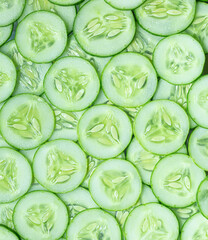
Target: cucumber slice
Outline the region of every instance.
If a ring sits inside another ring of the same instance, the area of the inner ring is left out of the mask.
[[[10,240],[19,240],[19,239],[16,234],[12,231],[11,231],[6,227],[2,225],[0,225],[0,240],[7,240],[5,239]]]
[[[151,99],[154,94],[156,90],[157,84],[157,76],[155,71],[152,65],[149,60],[145,57],[137,53],[132,53],[123,53],[119,54],[112,58],[105,68],[102,74],[102,88],[105,94],[110,101],[117,105],[124,107],[137,107],[144,104]]]
[[[17,81],[13,95],[15,95],[23,93],[31,93],[37,95],[39,95],[43,93],[43,80],[46,73],[51,65],[51,63],[43,64],[37,64],[30,61],[24,58],[20,53],[17,48],[16,44],[14,40],[12,40],[2,46],[0,50],[5,54],[9,56],[14,62],[16,66],[17,72]]]
[[[139,112],[135,119],[134,124],[134,132],[135,136],[142,146],[148,151],[157,154],[164,155],[172,153],[177,151],[184,144],[188,134],[189,130],[189,120],[187,115],[183,108],[174,102],[169,100],[156,100],[146,104]]]
[[[208,24],[207,26],[208,20],[208,5],[207,3],[197,2],[196,7],[196,14],[194,20],[187,30],[185,31],[192,36],[201,43],[202,46],[206,54],[207,52],[208,54]]]
[[[132,128],[130,120],[126,114],[123,111],[116,107],[108,105],[98,105],[90,108],[82,115],[79,121],[77,130],[78,132],[78,139],[80,144],[87,153],[92,156],[99,159],[108,159],[116,156],[123,152],[129,143],[131,139],[132,135]]]
[[[193,240],[204,240],[208,237],[207,236],[208,220],[200,213],[196,213],[196,214],[189,218],[184,225],[181,234],[181,240]]]
[[[79,111],[84,109],[91,105],[96,98],[99,92],[100,86],[100,82],[97,73],[92,65],[87,61],[82,58],[78,57],[66,57],[60,59],[54,63],[47,73],[44,80],[44,85],[45,93],[50,102],[58,108],[68,111]]]
[[[14,229],[14,226],[12,218],[13,216],[13,211],[15,206],[17,202],[18,201],[15,201],[13,202],[0,204],[0,224],[1,224],[10,228],[10,229]]]
[[[133,15],[131,11],[121,11],[113,8],[109,5],[103,0],[91,0],[84,5],[79,11],[76,17],[74,25],[74,33],[75,37],[83,49],[87,52],[93,55],[100,56],[111,56],[120,52],[128,46],[132,40],[134,36],[135,32],[135,23]]]
[[[64,52],[62,56],[78,56],[83,58],[89,61],[90,61],[97,71],[99,76],[101,76],[103,70],[105,66],[108,62],[110,59],[110,57],[99,57],[93,56],[89,54],[84,51],[76,40],[74,36],[75,35],[70,35],[68,39],[67,45]]]
[[[15,66],[11,59],[9,57],[2,53],[0,53],[0,102],[2,102],[6,100],[11,95],[14,90],[16,82],[17,74]]]
[[[67,42],[67,34],[65,25],[62,19],[54,13],[46,11],[37,11],[31,13],[24,18],[18,25],[16,31],[15,39],[18,49],[23,56],[36,63],[45,63],[50,62],[54,60],[60,56],[63,52]]]
[[[197,193],[197,202],[199,209],[201,213],[204,217],[208,218],[208,190],[207,191],[208,187],[208,178],[205,178],[201,183],[199,186]]]
[[[69,140],[61,139],[56,140],[52,141],[46,143],[39,148],[35,154],[33,162],[33,168],[34,176],[39,183],[44,187],[49,190],[56,193],[61,193],[68,192],[73,190],[79,186],[83,180],[87,172],[87,159],[84,152],[82,150],[77,144]]]
[[[49,0],[50,2],[58,5],[65,6],[73,5],[78,4],[84,0]]]
[[[117,240],[121,240],[121,231],[119,225],[115,219],[108,213],[102,210],[98,209],[90,209],[82,212],[77,215],[70,224],[67,230],[67,240],[76,239],[99,239]]]
[[[93,199],[101,208],[113,211],[116,211],[126,209],[134,205],[138,200],[140,196],[142,189],[142,185],[141,178],[137,170],[134,165],[129,162],[125,160],[117,159],[111,159],[103,162],[97,167],[91,176],[89,184],[89,189]]]
[[[5,203],[14,201],[25,194],[28,190],[32,182],[32,173],[31,168],[27,160],[23,155],[16,151],[10,148],[5,147],[1,147],[0,150],[1,161],[0,164],[0,203]]]
[[[9,38],[11,35],[13,28],[13,24],[10,24],[12,25],[1,27],[0,28],[0,46],[4,44]]]
[[[157,203],[151,203],[144,205],[142,205],[134,209],[129,215],[126,222],[124,231],[126,240],[130,240],[135,239],[133,240],[154,239],[160,239],[177,240],[179,233],[179,225],[176,217],[171,210]]]
[[[56,195],[46,191],[35,191],[27,194],[22,198],[19,201],[15,207],[14,212],[13,219],[16,231],[23,238],[29,240],[46,239],[55,240],[61,237],[64,233],[67,227],[68,223],[68,215],[67,208],[65,205]]]
[[[17,20],[21,15],[25,6],[26,2],[26,0],[2,0],[0,4],[0,26],[7,26],[11,24]]]
[[[31,1],[27,1],[24,11],[21,17],[18,21],[20,21],[26,16],[31,13],[35,11],[43,10],[48,11],[55,13],[60,17],[61,17],[65,24],[67,29],[67,33],[69,33],[72,31],[75,17],[76,15],[76,10],[75,6],[59,6],[51,3],[50,1],[46,0],[29,0]]]
[[[201,168],[207,171],[208,171],[208,163],[207,159],[208,155],[208,129],[203,129],[205,128],[197,127],[192,133],[189,139],[189,142],[188,147],[190,156],[191,156],[196,164]]]
[[[79,187],[72,191],[67,193],[61,194],[59,194],[59,196],[67,206],[69,210],[70,219],[72,219],[79,213],[87,209],[92,208],[99,208],[97,204],[95,203],[90,194],[89,191],[84,188],[80,187]]]
[[[197,124],[202,127],[207,128],[208,128],[208,120],[207,122],[208,114],[207,109],[208,109],[207,105],[208,99],[207,100],[208,92],[208,75],[206,75],[201,77],[192,85],[192,86],[189,91],[188,98],[188,110],[190,115]]]
[[[201,46],[198,41],[197,41],[192,37],[186,34],[179,34],[171,36],[161,40],[156,47],[153,56],[153,62],[156,69],[160,77],[164,79],[170,83],[178,85],[181,84],[188,84],[192,82],[198,78],[202,73],[205,61],[205,55]]]
[[[156,92],[153,99],[155,100],[162,99],[172,100],[179,104],[180,105],[187,111],[187,103],[188,93],[190,88],[192,84],[182,85],[175,85],[168,82],[160,78]],[[191,118],[189,115],[190,127],[191,128],[195,128],[197,125]]]
[[[194,164],[193,160],[187,155],[183,154],[173,154],[166,157],[159,161],[153,171],[151,178],[151,184],[154,194],[158,197],[159,201],[168,206],[176,208],[182,208],[190,205],[196,202],[196,197],[197,189],[200,183],[205,177],[205,172]]]
[[[117,9],[124,10],[129,10],[134,9],[138,7],[144,2],[147,0],[130,0],[132,1],[124,0],[119,1],[115,0],[104,0],[113,7]]]
[[[137,52],[147,57],[151,60],[152,60],[152,55],[155,48],[158,43],[164,37],[157,36],[150,33],[145,30],[138,24],[136,26],[136,32],[135,36],[133,40],[127,48],[126,50],[129,52]]]
[[[16,148],[28,150],[37,147],[48,139],[49,139],[54,129],[55,120],[53,111],[47,103],[41,98],[31,94],[22,94],[11,98],[5,103],[1,110],[0,115],[0,129],[2,135],[8,143]]]
[[[178,33],[184,30],[190,25],[194,18],[195,12],[196,0],[146,0],[140,7],[135,10],[136,19],[143,28],[152,33],[157,35],[166,36]]]

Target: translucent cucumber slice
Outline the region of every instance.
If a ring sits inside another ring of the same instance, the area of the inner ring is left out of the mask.
[[[126,237],[124,239],[129,240],[135,239],[133,240],[156,239],[161,239],[176,240],[179,234],[179,225],[176,217],[171,210],[162,205],[155,203],[151,203],[139,206],[132,211],[129,215],[126,222],[125,227],[124,233]]]
[[[127,48],[126,50],[129,52],[137,52],[147,57],[151,60],[152,60],[152,55],[156,46],[161,39],[163,39],[163,37],[157,36],[152,34],[145,30],[138,24],[136,26],[136,32],[135,36],[133,40]]]
[[[51,65],[51,63],[43,64],[37,64],[30,61],[23,57],[18,50],[16,44],[14,40],[12,40],[7,43],[3,45],[0,49],[3,53],[9,56],[14,62],[16,66],[17,72],[17,81],[13,95],[21,94],[22,93],[31,93],[37,95],[39,95],[43,93],[43,80],[46,73]]]
[[[21,15],[23,11],[24,7],[26,3],[26,1],[24,0],[2,0],[0,3],[0,26],[7,26],[11,24],[17,20]]]
[[[139,112],[135,119],[134,126],[134,132],[135,136],[142,146],[148,151],[157,154],[164,155],[172,153],[177,151],[184,144],[188,134],[189,130],[189,120],[187,115],[183,108],[174,102],[169,100],[156,100],[146,104]]]
[[[195,12],[196,1],[194,0],[146,0],[140,7],[135,10],[135,13],[137,20],[142,27],[148,31],[154,34],[162,36],[166,36],[178,33],[184,30],[190,25],[194,18]]]
[[[197,2],[196,7],[196,14],[193,22],[192,23],[186,31],[186,32],[192,36],[201,43],[206,54],[207,52],[208,54],[208,5],[207,3]]]
[[[60,139],[52,141],[46,143],[39,148],[35,154],[33,162],[33,168],[34,176],[39,183],[44,187],[49,190],[56,193],[61,193],[68,192],[73,190],[79,186],[83,180],[87,172],[87,159],[84,152],[82,150],[77,144],[72,141],[64,139]]]
[[[10,148],[5,147],[1,147],[0,150],[1,159],[0,164],[0,203],[6,203],[14,201],[25,194],[28,190],[32,182],[32,173],[31,168],[27,160],[23,155],[16,151]]]
[[[132,136],[132,126],[129,118],[123,111],[116,107],[108,105],[98,105],[90,108],[83,114],[79,121],[77,130],[78,132],[78,139],[80,144],[87,153],[92,156],[99,159],[107,159],[118,156],[126,148],[130,141]]]
[[[134,36],[135,32],[135,21],[133,15],[131,11],[121,11],[113,8],[109,5],[103,0],[91,0],[84,5],[79,11],[76,17],[74,25],[74,31],[75,37],[83,49],[87,52],[93,55],[100,56],[111,56],[120,52],[128,46],[132,40]]]
[[[197,202],[199,209],[201,213],[204,217],[208,218],[208,178],[205,178],[201,183],[199,186],[197,193]]]
[[[142,188],[141,178],[137,170],[134,165],[129,162],[125,160],[117,159],[111,159],[103,162],[97,167],[91,176],[89,184],[89,189],[93,199],[101,208],[113,211],[116,211],[126,209],[136,204],[141,194]]]
[[[76,15],[76,10],[75,6],[61,6],[53,4],[51,0],[51,2],[47,0],[29,0],[31,1],[27,1],[24,11],[21,17],[18,21],[20,22],[24,17],[32,12],[42,10],[49,11],[55,13],[59,16],[61,17],[65,24],[67,29],[67,33],[69,33],[72,31],[73,27],[74,20]]]
[[[1,110],[0,117],[0,127],[1,133],[4,138],[8,143],[16,148],[26,150],[38,147],[39,145],[43,143],[50,138],[54,129],[55,121],[53,110],[50,107],[45,101],[44,99],[31,94],[21,94],[11,98],[6,102]]]
[[[208,171],[208,129],[203,129],[205,128],[197,127],[192,133],[189,139],[189,142],[188,147],[190,156],[191,156],[196,164],[201,168],[207,171]]]
[[[208,109],[207,105],[208,101],[207,95],[208,97],[208,75],[207,75],[200,77],[192,86],[189,91],[188,98],[188,110],[190,115],[197,124],[202,127],[207,128],[208,128],[208,120],[207,122],[208,114]]]
[[[165,99],[174,101],[180,105],[187,111],[187,103],[188,93],[190,88],[192,84],[182,85],[178,85],[172,84],[160,78],[156,92],[153,98],[155,100],[161,99]],[[190,127],[191,128],[195,128],[197,125],[191,118],[189,115]]]
[[[17,74],[15,66],[11,59],[9,57],[2,53],[0,53],[0,102],[2,102],[6,100],[11,95],[14,90],[16,82]]]
[[[49,0],[50,2],[61,6],[66,6],[78,4],[84,0]]]
[[[70,192],[62,194],[59,194],[59,196],[67,206],[69,210],[70,219],[72,219],[79,213],[87,209],[92,208],[99,208],[97,204],[95,203],[90,194],[89,191],[84,188],[80,187],[79,187],[74,190]]]
[[[13,240],[19,240],[19,239],[16,234],[12,231],[11,231],[6,227],[2,225],[0,225],[0,240],[6,240],[4,239]]]
[[[101,236],[100,238],[111,240],[120,240],[121,238],[121,231],[118,223],[113,216],[112,216],[108,213],[102,210],[98,209],[90,209],[82,212],[77,215],[70,224],[67,230],[67,235],[66,239],[68,240],[75,239],[98,239],[99,236]]]
[[[10,24],[12,25],[1,27],[0,28],[0,46],[4,44],[9,38],[11,35],[13,28],[13,24]]]
[[[44,80],[44,85],[45,93],[50,102],[58,108],[68,111],[79,111],[84,109],[91,105],[96,98],[99,92],[100,87],[100,83],[99,78],[96,71],[92,65],[86,60],[82,58],[78,57],[66,57],[60,59],[54,63],[47,73]]]
[[[67,34],[65,25],[62,19],[57,15],[51,12],[45,11],[35,11],[26,16],[18,25],[16,31],[15,39],[18,49],[23,56],[28,59],[36,63],[45,63],[50,62],[54,60],[60,56],[63,52],[65,48],[67,41]]]
[[[144,2],[147,0],[130,0],[132,1],[124,0],[119,1],[115,0],[104,0],[113,7],[117,9],[124,10],[129,10],[134,9],[138,7]]]
[[[151,99],[154,94],[156,90],[157,84],[157,76],[155,71],[150,61],[145,57],[137,53],[131,53],[123,53],[119,54],[112,58],[105,68],[102,74],[102,88],[105,94],[110,101],[117,105],[124,107],[137,107],[144,104]]]
[[[187,155],[183,154],[173,154],[164,158],[158,162],[152,174],[151,179],[151,184],[154,194],[158,197],[159,201],[166,205],[171,207],[178,208],[186,207],[196,202],[196,197],[197,189],[200,183],[205,177],[205,172],[194,164],[192,158]]]
[[[16,231],[23,238],[29,240],[46,239],[55,240],[60,238],[64,233],[67,227],[68,223],[68,215],[67,208],[63,202],[54,194],[46,191],[35,191],[27,194],[22,198],[19,201],[15,207],[14,212],[13,219]]]
[[[13,201],[15,202],[5,203],[1,203],[0,206],[0,224],[1,224],[10,228],[10,229],[14,229],[14,226],[12,218],[13,216],[13,211],[15,206],[17,202],[18,201]]]
[[[170,36],[160,41],[155,49],[153,56],[153,62],[156,69],[160,77],[169,82],[170,83],[178,85],[181,84],[188,84],[192,82],[198,78],[202,73],[205,61],[205,55],[201,46],[199,42],[192,37],[186,34],[175,34],[177,35]]]
[[[93,56],[85,52],[81,47],[75,38],[74,35],[70,35],[68,39],[67,45],[64,52],[62,56],[78,56],[83,58],[89,61],[90,61],[97,71],[99,76],[101,76],[103,70],[105,66],[108,62],[110,59],[110,57],[99,57]]]
[[[182,229],[181,236],[181,240],[188,240],[186,239],[195,240],[205,240],[207,237],[207,235],[208,221],[201,213],[197,213],[195,214],[187,220]]]

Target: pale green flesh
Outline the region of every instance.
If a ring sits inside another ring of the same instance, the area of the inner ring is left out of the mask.
[[[14,229],[14,225],[12,220],[13,212],[15,206],[17,202],[16,200],[15,202],[0,204],[0,224],[4,225],[12,229]]]
[[[208,203],[207,205],[208,199],[208,179],[206,179],[208,178],[204,179],[204,181],[202,181],[198,189],[197,196],[197,203],[199,207],[200,212],[207,218],[208,218]]]
[[[15,234],[11,231],[5,227],[4,226],[0,226],[0,240],[6,240],[4,239],[13,240],[19,240],[19,238],[15,235],[17,234]]]
[[[195,4],[196,6],[195,0],[146,0],[140,7],[135,10],[135,13],[137,20],[143,28],[154,34],[158,35],[165,36],[171,35],[182,31],[186,29],[191,23],[194,17],[195,11]]]
[[[30,93],[34,94],[39,95],[43,93],[43,80],[45,75],[47,71],[51,65],[50,63],[46,64],[37,64],[30,61],[29,61],[22,56],[18,50],[14,40],[11,40],[3,46],[2,46],[0,50],[11,58],[14,62],[16,66],[17,70],[17,83],[14,90],[13,95],[15,95],[23,93]]]
[[[208,13],[207,15],[208,9],[208,4],[206,3],[204,3],[198,2],[196,6],[196,14],[194,20],[187,30],[185,32],[189,34],[199,41],[202,45],[204,49],[205,53],[208,53],[208,43],[207,45],[208,37]]]
[[[7,41],[11,34],[13,29],[13,24],[11,24],[11,25],[3,27],[0,27],[0,46],[2,45]]]

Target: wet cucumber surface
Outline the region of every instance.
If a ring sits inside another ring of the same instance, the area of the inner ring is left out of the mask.
[[[208,1],[196,0],[0,0],[0,240],[208,240],[208,90]]]

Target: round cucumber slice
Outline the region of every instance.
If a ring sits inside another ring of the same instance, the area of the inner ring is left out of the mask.
[[[151,178],[151,184],[154,194],[158,197],[159,201],[168,206],[176,208],[180,208],[188,206],[196,202],[196,197],[197,189],[200,183],[205,177],[205,172],[194,164],[193,160],[188,155],[182,154],[173,154],[166,157],[159,161],[153,171]]]
[[[202,73],[205,61],[205,55],[201,46],[199,42],[192,37],[186,34],[175,34],[177,35],[170,36],[166,38],[161,40],[156,47],[153,56],[153,62],[156,69],[160,77],[164,79],[170,83],[178,85],[181,84],[188,84],[192,82],[198,78]]]
[[[120,52],[128,46],[132,40],[134,36],[135,32],[135,22],[134,17],[131,11],[121,11],[113,8],[109,5],[103,0],[91,0],[84,5],[79,11],[75,19],[74,27],[74,31],[75,37],[83,49],[87,52],[93,55],[100,56],[111,56]]]
[[[29,93],[37,95],[39,95],[43,93],[43,80],[46,73],[51,65],[51,63],[43,64],[37,64],[30,61],[24,58],[20,53],[17,48],[16,44],[14,40],[12,40],[2,46],[0,50],[5,54],[9,56],[14,62],[16,66],[17,72],[17,81],[13,95],[15,95],[23,93]]]
[[[91,105],[96,98],[99,92],[100,86],[100,82],[97,73],[91,64],[86,60],[82,58],[78,57],[66,57],[58,60],[54,63],[47,73],[44,80],[44,85],[45,93],[50,102],[57,107],[64,110],[73,111],[79,111],[84,109]]]
[[[24,7],[26,3],[26,0],[4,0],[0,2],[0,26],[7,26],[11,24],[17,20],[21,15],[23,11]]]
[[[0,150],[1,159],[0,164],[0,203],[4,203],[11,202],[17,199],[25,194],[28,190],[29,189],[32,182],[32,173],[31,168],[27,160],[23,155],[16,151],[10,148],[5,147],[1,147]]]
[[[66,239],[68,240],[75,239],[96,239],[101,238],[99,239],[117,240],[121,240],[121,231],[119,225],[113,216],[112,216],[108,213],[102,210],[98,209],[90,209],[82,212],[77,215],[70,224],[67,230],[67,235]]]
[[[204,239],[204,240],[208,237],[207,236],[208,220],[200,213],[196,213],[196,214],[189,218],[184,225],[182,229],[181,236],[181,240],[188,240],[186,239],[195,240],[200,240]]]
[[[21,94],[16,96],[9,99],[4,105],[1,110],[0,115],[0,129],[2,135],[8,143],[16,148],[25,150],[35,148],[49,139],[54,129],[55,120],[53,111],[47,103],[41,98],[31,94]]]
[[[89,191],[84,188],[80,187],[79,187],[72,191],[67,193],[61,194],[59,194],[59,196],[67,206],[69,210],[70,219],[72,219],[79,213],[87,209],[92,208],[99,208],[97,204],[95,203],[90,194]]]
[[[68,40],[67,45],[64,52],[62,56],[78,56],[83,58],[89,61],[90,61],[97,71],[99,76],[101,76],[103,70],[105,66],[108,62],[110,59],[110,57],[99,57],[93,56],[85,52],[81,47],[75,38],[73,34],[69,36]]]
[[[2,225],[0,225],[0,240],[6,240],[4,239],[11,240],[19,240],[19,239],[16,234],[12,231],[11,231],[6,227]]]
[[[10,229],[14,229],[13,221],[12,219],[13,215],[13,211],[15,206],[17,202],[18,201],[13,201],[15,202],[5,203],[0,204],[0,224],[1,224],[10,228]]]
[[[119,1],[115,0],[104,0],[113,7],[117,9],[124,10],[129,10],[134,9],[138,7],[144,2],[147,0],[131,0],[133,1],[123,0]]]
[[[14,90],[16,82],[17,74],[15,66],[11,59],[9,57],[2,53],[0,53],[0,102],[2,102],[6,100],[11,95]]]
[[[200,211],[204,217],[208,218],[208,178],[205,178],[201,183],[199,186],[197,193],[197,203]]]
[[[188,134],[189,130],[189,120],[187,115],[183,108],[174,102],[169,100],[156,100],[146,104],[139,112],[135,119],[134,126],[134,132],[135,136],[140,143],[144,148],[150,152],[157,154],[164,155],[172,153],[177,151],[184,144]]]
[[[207,110],[208,110],[207,104],[208,100],[207,95],[208,97],[208,75],[207,75],[200,77],[192,86],[189,91],[188,98],[188,110],[190,115],[197,124],[202,127],[207,128],[208,128],[208,124],[207,117],[208,119],[208,114]]]
[[[171,210],[162,205],[155,203],[151,203],[142,205],[134,209],[129,215],[126,222],[124,232],[126,240],[156,239],[161,239],[176,240],[179,234],[179,225],[176,217]]]
[[[133,40],[127,48],[126,50],[129,52],[137,52],[147,57],[151,60],[152,60],[152,55],[155,48],[158,43],[164,37],[157,36],[150,33],[145,30],[138,24],[136,26],[136,32],[135,36]]]
[[[63,52],[65,48],[67,41],[67,34],[65,25],[62,19],[57,15],[51,12],[45,11],[35,11],[26,16],[18,25],[16,31],[15,39],[18,49],[23,56],[28,59],[36,63],[45,63],[50,62],[54,60],[60,56]]]
[[[192,133],[189,139],[189,142],[188,147],[190,156],[191,156],[196,164],[201,168],[207,171],[208,171],[208,129],[200,128],[202,127],[197,127]]]
[[[91,176],[89,184],[89,189],[93,199],[101,208],[113,211],[116,211],[126,209],[134,205],[138,200],[140,196],[142,189],[142,185],[141,178],[137,170],[134,165],[129,162],[125,160],[117,159],[111,159],[103,162],[97,167]]]
[[[112,58],[105,68],[102,74],[102,87],[105,94],[110,101],[117,105],[124,107],[137,107],[144,104],[152,98],[156,89],[157,85],[157,76],[155,71],[150,61],[145,57],[137,53],[132,53],[123,53],[119,54]]]
[[[78,4],[84,0],[49,0],[50,2],[61,6],[66,6]]]
[[[68,192],[73,190],[79,186],[83,180],[86,174],[87,170],[87,159],[84,152],[82,150],[77,144],[72,141],[64,139],[60,139],[52,141],[46,143],[39,148],[35,154],[33,162],[33,168],[34,176],[39,183],[44,187],[49,190],[56,193],[61,193]]]
[[[60,17],[61,17],[65,24],[67,29],[67,33],[69,33],[72,31],[75,17],[76,15],[76,10],[75,6],[62,6],[56,5],[51,2],[47,0],[29,0],[31,1],[27,1],[25,8],[21,17],[18,21],[19,22],[27,15],[35,11],[43,10],[55,13]]]
[[[108,159],[116,156],[123,152],[129,143],[131,139],[132,135],[132,126],[129,118],[123,111],[116,107],[108,105],[98,105],[90,108],[83,114],[79,121],[77,130],[78,132],[78,139],[80,144],[88,154],[97,158],[104,159]]]
[[[147,0],[138,8],[134,11],[136,16],[137,20],[142,27],[148,31],[154,34],[162,36],[166,36],[178,33],[184,30],[190,25],[194,18],[195,12],[196,0],[182,0],[184,1],[178,0]]]
[[[208,53],[208,13],[208,5],[207,3],[197,2],[196,7],[196,14],[193,22],[192,23],[186,31],[189,34],[194,37],[194,38],[200,42],[206,54],[207,53]]]
[[[25,239],[29,240],[46,239],[55,240],[61,237],[64,233],[67,227],[68,223],[68,215],[67,208],[63,202],[54,194],[46,191],[35,191],[27,194],[21,198],[15,207],[14,212],[13,219],[16,230],[19,235]]]
[[[0,28],[0,46],[4,44],[9,38],[11,35],[13,28],[13,24],[10,24],[12,25],[1,27]]]

